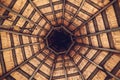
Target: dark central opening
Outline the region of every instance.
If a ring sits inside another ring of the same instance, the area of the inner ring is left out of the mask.
[[[54,30],[52,36],[51,35],[50,40],[51,44],[50,47],[56,51],[60,52],[64,51],[68,49],[71,43],[71,38],[69,34],[65,31],[60,29],[61,30]]]

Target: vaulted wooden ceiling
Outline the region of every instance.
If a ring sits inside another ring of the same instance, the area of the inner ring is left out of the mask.
[[[0,80],[56,80],[120,80],[120,0],[0,0]],[[46,44],[45,39],[51,29],[55,27],[61,26],[62,25],[73,34],[74,38],[74,45],[69,49],[67,54],[58,55],[54,54],[54,52],[50,50]]]

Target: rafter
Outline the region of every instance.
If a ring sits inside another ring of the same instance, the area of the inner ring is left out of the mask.
[[[58,26],[57,16],[56,18],[56,16],[53,3],[52,0],[49,0],[49,1],[52,11],[54,18],[54,20]]]
[[[32,0],[29,0],[30,3],[33,7],[38,13],[38,14],[44,18],[51,26],[53,26],[51,22],[47,19],[45,15],[39,10],[35,4],[35,3],[32,2]]]
[[[105,28],[106,29],[110,29],[110,25],[108,21],[107,15],[105,11],[104,11],[101,13],[103,21]],[[109,32],[107,34],[106,32],[108,40],[110,47],[111,48],[115,48],[114,45],[113,36],[112,38],[112,34],[113,33]]]
[[[70,21],[68,25],[69,27],[71,25],[79,12],[83,6],[86,0],[82,0],[78,9]]]
[[[74,33],[79,30],[80,30],[81,26],[82,27],[87,23],[97,16],[102,12],[108,8],[110,6],[118,0],[114,0],[112,1],[105,6],[103,8],[96,12],[96,13],[83,23],[74,30],[73,29],[73,33]]]
[[[0,28],[0,32],[5,32],[14,34],[24,36],[28,36],[38,38],[43,38],[40,36],[34,35],[25,33],[21,33],[16,31],[13,31],[2,28]],[[4,27],[4,25],[0,25],[0,27]]]
[[[41,9],[49,7],[50,5],[48,2],[47,4],[39,6],[36,7],[39,9]],[[57,5],[62,4],[62,1],[61,0],[53,2],[53,5]]]
[[[63,61],[63,67],[65,75],[65,80],[68,80],[67,72],[65,64],[64,54],[62,57]]]
[[[41,67],[43,63],[47,60],[49,55],[51,54],[49,53],[42,61],[38,66],[35,71],[34,71],[29,79],[30,80],[34,79],[33,78]]]
[[[62,14],[62,24],[64,24],[65,12],[65,10],[66,0],[63,0],[63,4],[62,9],[63,7]]]
[[[57,56],[56,56],[53,62],[51,71],[50,72],[50,76],[48,80],[52,80],[53,74],[53,73],[55,69],[57,58]]]
[[[76,64],[71,56],[69,54],[70,59],[73,63],[78,71],[82,80],[86,80],[85,79],[79,68]]]
[[[77,9],[78,9],[80,8],[76,5],[67,0],[66,3],[71,6]],[[90,16],[92,16],[92,14],[85,10],[81,8],[81,12],[82,12],[87,15]]]
[[[20,17],[26,21],[28,21],[28,22],[33,24],[39,27],[42,27],[39,25],[35,22],[22,15],[15,11],[11,9],[5,5],[1,3],[0,2],[0,6],[14,14]]]
[[[101,50],[111,52],[118,53],[119,55],[120,51],[120,50],[111,49],[107,48],[104,48],[92,46],[86,44],[76,43],[79,44],[81,46],[94,49],[99,50]]]
[[[34,45],[41,44],[38,42],[34,42],[36,43],[29,43],[21,45],[18,45],[13,47],[1,49],[0,51],[5,51],[14,49],[24,47]]]
[[[109,75],[117,80],[120,80],[120,78],[119,78],[111,73],[103,67],[97,64],[82,54],[80,52],[79,55],[83,57],[85,59],[91,63],[104,72],[108,75]]]
[[[15,71],[28,62],[36,56],[40,54],[45,48],[44,46],[44,48],[34,54],[26,60],[17,66],[12,69],[8,72],[4,74],[0,77],[0,80],[2,80],[7,76],[11,74],[11,73]]]
[[[113,28],[104,30],[99,31],[95,33],[91,33],[86,35],[76,36],[76,38],[83,38],[91,36],[95,36],[100,34],[107,33],[111,32],[118,31],[120,30],[120,27],[115,27],[117,28]]]

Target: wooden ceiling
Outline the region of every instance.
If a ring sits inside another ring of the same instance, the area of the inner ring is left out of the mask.
[[[0,80],[56,80],[120,80],[120,0],[0,0]],[[55,55],[54,52],[47,48],[45,40],[46,35],[48,34],[50,30],[54,27],[60,26],[61,25],[65,26],[73,35],[75,40],[75,43],[69,51],[67,55]]]

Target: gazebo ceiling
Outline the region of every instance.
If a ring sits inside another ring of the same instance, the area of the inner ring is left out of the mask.
[[[120,80],[120,22],[120,0],[0,0],[0,80],[58,80]]]

